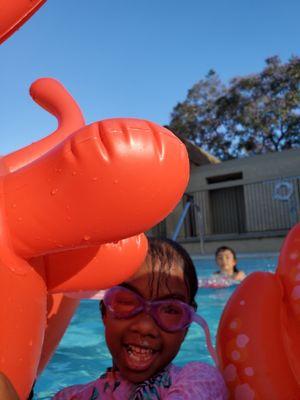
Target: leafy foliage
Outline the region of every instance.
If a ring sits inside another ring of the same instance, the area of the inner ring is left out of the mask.
[[[300,147],[300,57],[293,57],[284,65],[279,58],[275,56],[266,60],[266,67],[259,73],[244,77],[236,77],[226,86],[220,80],[216,72],[210,71],[204,79],[196,83],[188,92],[186,99],[175,106],[171,115],[170,129],[181,137],[188,138],[207,151],[223,160],[238,157]]]

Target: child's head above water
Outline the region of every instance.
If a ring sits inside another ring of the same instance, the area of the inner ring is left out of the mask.
[[[120,372],[123,377],[132,382],[137,383],[147,380],[159,372],[170,363],[177,354],[184,339],[196,305],[195,300],[198,284],[197,276],[193,262],[185,250],[179,245],[171,240],[149,239],[149,248],[147,257],[141,268],[127,281],[107,292],[102,309],[102,313],[105,330],[106,341],[113,359],[113,364]]]
[[[219,267],[221,272],[231,275],[239,272],[236,265],[237,263],[237,259],[235,251],[231,248],[227,246],[222,246],[217,249],[215,254],[216,262]]]

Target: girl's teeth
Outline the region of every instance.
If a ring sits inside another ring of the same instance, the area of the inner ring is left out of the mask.
[[[139,355],[149,355],[154,353],[155,352],[151,349],[147,349],[132,345],[129,345],[128,348],[128,353],[131,354],[133,353]]]
[[[126,361],[129,368],[136,370],[143,370],[148,369],[154,360],[156,351],[152,349],[133,345],[125,345],[124,348],[126,352]]]

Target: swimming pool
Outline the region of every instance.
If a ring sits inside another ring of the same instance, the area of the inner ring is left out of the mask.
[[[97,378],[101,372],[111,365],[110,355],[105,344],[102,325],[98,309],[98,302],[91,300],[83,300],[80,305],[56,353],[46,369],[37,382],[35,399],[43,400],[50,399],[57,391],[66,386],[79,383],[84,383]],[[214,340],[223,307],[236,286],[220,289],[199,289],[197,296],[198,312],[207,320]],[[181,350],[175,360],[176,364],[181,365],[194,360],[212,363],[206,349],[204,334],[194,323],[190,329],[186,339],[182,346]],[[248,274],[256,270],[273,271],[278,259],[274,256],[250,257],[239,258],[239,268],[243,270]],[[210,276],[212,272],[216,270],[214,259],[199,259],[195,261],[198,277],[201,278]]]

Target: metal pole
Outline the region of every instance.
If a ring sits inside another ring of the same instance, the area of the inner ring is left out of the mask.
[[[204,233],[203,222],[201,210],[199,206],[195,204],[194,206],[196,210],[198,219],[199,228],[200,246],[200,253],[202,254],[206,253],[204,251]]]
[[[187,201],[187,202],[184,207],[177,224],[172,236],[172,240],[176,240],[178,236],[183,223],[187,213],[191,205],[191,201]]]

